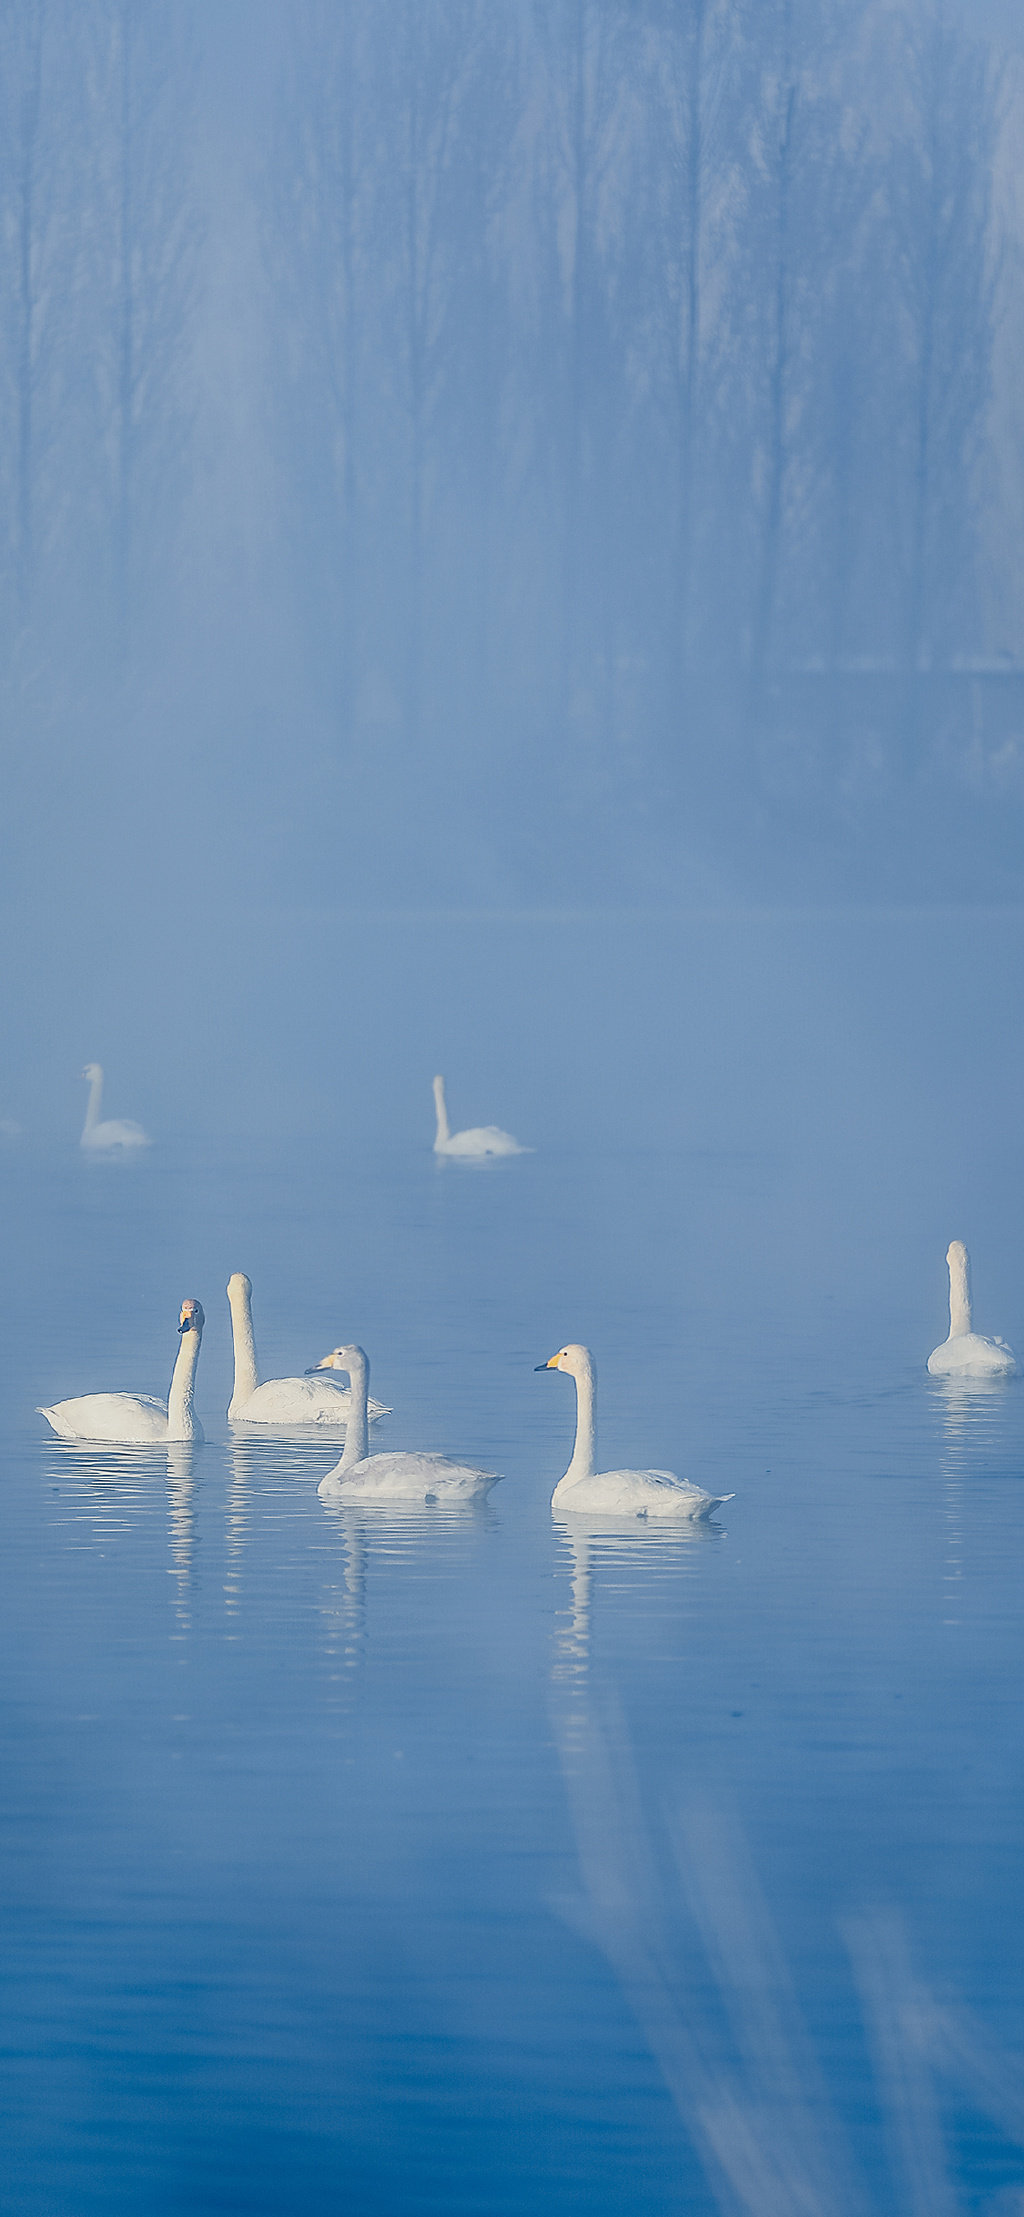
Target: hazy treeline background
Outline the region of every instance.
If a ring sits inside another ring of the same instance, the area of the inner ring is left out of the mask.
[[[293,1036],[288,1118],[321,1087],[325,1121],[336,1078],[307,1066],[320,1032],[343,1058],[335,964],[358,915],[1019,899],[1024,875],[1023,26],[993,0],[512,0],[34,0],[13,0],[0,17],[0,692],[5,739],[0,892],[6,952],[1,1113],[70,1117],[75,1066],[99,1055],[128,1079],[151,1067],[168,1102],[179,1040],[206,1054],[205,1099],[221,1057],[225,1122],[242,1115],[239,1070],[269,1065]],[[445,1058],[505,1051],[508,1004],[469,959],[447,1032],[432,987],[413,1087]],[[363,936],[368,1008],[392,1009],[410,965]]]
[[[683,863],[704,860],[772,892],[772,876],[819,890],[808,834],[823,835],[852,889],[923,892],[949,838],[996,847],[994,885],[1015,891],[1018,815],[1024,794],[1023,399],[1021,378],[1020,59],[940,0],[300,0],[286,9],[89,0],[16,0],[0,25],[2,618],[9,716],[53,761],[88,744],[99,783],[217,719],[202,748],[210,800],[257,779],[271,805],[311,778],[282,867],[325,882],[342,859],[311,825],[328,801],[361,827],[383,812],[393,849],[386,898],[480,897],[672,897]]]

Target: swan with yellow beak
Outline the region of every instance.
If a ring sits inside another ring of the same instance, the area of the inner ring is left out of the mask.
[[[554,1490],[550,1508],[560,1514],[612,1515],[621,1514],[645,1518],[707,1519],[733,1494],[715,1497],[669,1471],[628,1469],[595,1472],[596,1367],[590,1350],[579,1343],[569,1343],[536,1369],[565,1371],[576,1381],[577,1421],[573,1454],[568,1469]]]

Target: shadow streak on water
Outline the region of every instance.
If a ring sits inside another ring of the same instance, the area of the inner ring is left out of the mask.
[[[1003,2055],[981,2022],[960,2005],[939,2004],[913,1970],[905,1921],[892,1910],[866,1908],[842,1918],[842,1929],[861,2001],[886,2134],[891,2180],[883,2202],[858,2177],[797,2001],[796,1991],[742,1827],[719,1808],[683,1792],[657,1826],[647,1815],[628,1731],[613,1702],[600,1713],[577,1676],[572,1704],[556,1703],[556,1728],[576,1835],[581,1891],[555,1904],[568,1923],[607,1960],[659,2066],[719,2208],[729,2217],[862,2217],[882,2207],[906,2209],[912,2217],[955,2217],[966,2208],[958,2194],[945,2131],[968,2101],[1010,2146],[1024,2150],[1024,2083],[1017,2058]],[[1006,2217],[1024,2207],[1024,2181],[997,2200]]]

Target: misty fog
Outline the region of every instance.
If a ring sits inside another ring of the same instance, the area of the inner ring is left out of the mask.
[[[383,2217],[864,2216],[1021,2217],[1019,1834],[1023,1403],[1004,1339],[1024,1357],[1024,1031],[1024,22],[1013,0],[12,0],[0,10],[0,913],[0,1175],[5,1301],[0,1346],[0,1745],[5,1978],[0,2128],[11,2217],[379,2214]],[[228,1273],[253,1279],[245,1391],[365,1346],[388,1453],[467,1456],[501,1481],[478,1507],[320,1497],[342,1438],[232,1417]],[[573,1439],[572,1381],[541,1370],[578,1337],[600,1371],[598,1473],[656,1483],[628,1523],[551,1512]],[[1000,1381],[929,1377],[948,1325],[947,1243],[970,1245],[978,1332],[999,1338]],[[501,1125],[526,1151],[475,1163],[432,1151],[437,1071],[456,1127]],[[94,1063],[129,1147],[78,1144]],[[662,1518],[664,1467],[703,1486],[717,1518]],[[205,1440],[167,1417],[171,1364],[186,1370]]]
[[[714,909],[777,904],[1017,901],[1024,821],[1024,417],[1020,363],[1024,50],[1010,10],[969,11],[927,0],[543,0],[296,0],[296,5],[133,5],[131,0],[19,0],[0,28],[4,150],[0,180],[0,614],[4,651],[7,1108],[27,1123],[51,1123],[61,1074],[104,1041],[133,1078],[153,1054],[173,1091],[153,1012],[179,1011],[186,974],[190,1053],[217,1061],[224,1017],[247,1076],[221,1115],[249,1120],[248,1089],[316,977],[322,1022],[341,1006],[342,913]],[[390,959],[363,931],[359,956],[390,993]]]

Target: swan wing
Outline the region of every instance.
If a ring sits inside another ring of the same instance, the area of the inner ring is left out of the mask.
[[[137,1122],[126,1120],[105,1120],[83,1135],[81,1145],[103,1150],[121,1147],[135,1147],[148,1146],[150,1142],[147,1134]]]
[[[474,1466],[458,1464],[440,1454],[395,1453],[370,1456],[342,1473],[340,1466],[321,1481],[318,1490],[322,1497],[348,1500],[407,1501],[467,1500],[482,1497],[498,1480],[497,1475]]]
[[[974,1333],[963,1333],[950,1337],[929,1355],[927,1367],[930,1374],[937,1376],[1012,1376],[1017,1374],[1019,1366],[1013,1351],[1005,1342]]]
[[[150,1444],[167,1439],[167,1404],[152,1396],[115,1393],[102,1393],[69,1398],[40,1410],[58,1436],[66,1439],[121,1444]]]
[[[263,1382],[232,1418],[232,1422],[289,1426],[346,1427],[352,1398],[348,1388],[332,1384],[327,1378],[296,1377]],[[371,1422],[391,1412],[380,1402],[371,1398],[368,1404],[368,1416]]]
[[[561,1512],[577,1510],[582,1513],[626,1513],[631,1515],[696,1519],[707,1518],[732,1495],[713,1497],[687,1480],[667,1471],[625,1469],[595,1474],[566,1487],[564,1481],[556,1488],[552,1503]]]
[[[454,1155],[479,1157],[489,1155],[508,1155],[529,1151],[518,1143],[513,1136],[495,1126],[471,1128],[455,1133],[438,1151]]]

